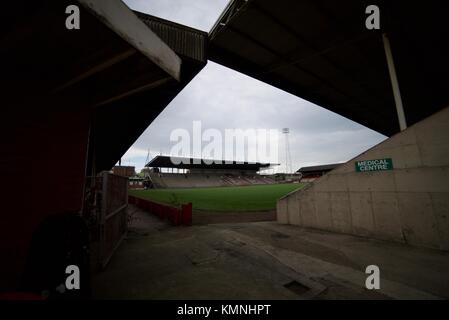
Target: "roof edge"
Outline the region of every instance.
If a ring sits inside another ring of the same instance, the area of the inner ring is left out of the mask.
[[[131,9],[120,0],[78,0],[78,2],[123,39],[178,81],[181,79],[181,58],[146,25],[133,13]]]

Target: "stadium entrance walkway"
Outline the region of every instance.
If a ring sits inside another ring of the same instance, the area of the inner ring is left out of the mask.
[[[134,212],[128,236],[110,262],[106,270],[96,275],[93,280],[94,298],[101,299],[382,299],[449,298],[449,253],[434,250],[415,248],[400,244],[366,239],[268,222],[214,224],[188,227],[172,227],[154,217],[131,206],[129,211]],[[365,267],[373,264],[380,267],[380,290],[366,290],[365,285]]]

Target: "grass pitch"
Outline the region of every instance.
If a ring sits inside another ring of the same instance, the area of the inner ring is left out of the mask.
[[[261,185],[234,187],[187,188],[185,189],[160,189],[138,190],[129,190],[129,194],[137,197],[149,199],[158,202],[174,205],[178,205],[182,203],[192,202],[194,209],[199,210],[222,211],[262,211],[275,209],[277,200],[291,191],[301,188],[306,184],[302,183],[296,183],[294,184],[283,184]]]

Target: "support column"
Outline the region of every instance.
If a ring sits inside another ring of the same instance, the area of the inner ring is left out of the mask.
[[[389,71],[393,92],[399,124],[401,132],[407,128],[405,115],[403,107],[401,95],[395,67],[392,53],[391,49],[390,42],[385,32],[382,35],[385,53]]]

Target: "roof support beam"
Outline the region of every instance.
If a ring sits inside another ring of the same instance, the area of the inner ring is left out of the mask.
[[[111,29],[131,45],[174,78],[179,81],[181,76],[181,60],[177,54],[165,43],[143,22],[120,0],[78,0],[82,5],[90,11],[93,15],[97,17]]]
[[[398,117],[400,129],[402,131],[406,129],[407,127],[405,115],[403,107],[401,95],[395,67],[389,39],[386,33],[383,33],[382,37],[389,71],[394,98],[396,106],[396,109]]]
[[[288,59],[286,56],[284,60],[292,60],[289,62],[281,62],[268,67],[265,72],[270,73],[282,67],[289,66],[296,66],[301,63],[303,63],[308,59],[313,58],[318,56],[322,59],[338,72],[345,75],[347,79],[355,83],[367,93],[373,97],[380,100],[382,99],[377,93],[373,92],[373,89],[361,84],[359,80],[355,79],[347,70],[343,70],[327,57],[326,58],[326,53],[330,52],[343,46],[350,44],[355,44],[361,40],[372,36],[372,33],[358,34],[348,40],[342,41],[338,41],[329,45],[328,47],[320,49],[308,41],[289,26],[284,23],[269,12],[263,8],[262,8],[254,2],[252,5],[253,8],[279,26],[294,37],[301,44],[315,53],[298,59]],[[294,53],[298,50],[296,49]]]
[[[121,92],[114,96],[98,102],[94,104],[95,107],[99,107],[119,100],[127,97],[134,94],[149,90],[164,84],[168,82],[173,78],[169,77],[166,77],[161,79],[144,84],[140,85],[141,86],[131,88],[126,90],[123,92]]]
[[[62,85],[57,87],[54,91],[54,93],[58,92],[71,86],[110,67],[126,59],[137,52],[134,48],[130,48],[111,57],[108,60],[104,61],[97,65],[93,66],[77,75]]]
[[[290,60],[274,50],[268,47],[264,44],[243,32],[231,26],[228,26],[228,29],[245,39],[253,43],[262,49],[268,52],[274,56],[278,59],[283,63],[287,65],[290,65],[294,68],[315,79],[319,82],[324,84],[349,100],[355,100],[358,105],[363,105],[360,101],[351,95],[346,92],[344,92],[332,83],[329,81],[319,76],[315,73],[313,73],[303,68],[297,64],[291,64]]]

